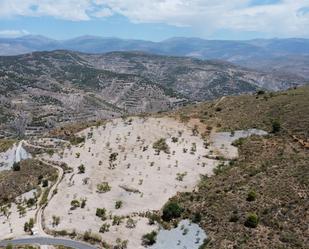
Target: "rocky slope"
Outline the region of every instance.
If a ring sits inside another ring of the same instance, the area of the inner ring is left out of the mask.
[[[219,59],[255,69],[262,69],[268,72],[276,71],[279,74],[285,74],[287,69],[290,74],[309,80],[308,65],[308,60],[304,58],[309,55],[309,40],[293,38],[285,39],[260,39],[240,41],[234,40],[207,40],[196,38],[189,38],[181,37],[168,39],[160,42],[155,42],[139,40],[127,40],[116,38],[107,38],[92,36],[83,36],[72,39],[61,41],[54,40],[41,36],[31,35],[17,38],[0,38],[0,55],[13,55],[26,53],[36,51],[49,51],[59,49],[65,49],[88,53],[103,53],[115,51],[142,51],[157,54],[173,56],[184,56],[193,57],[201,59]]]
[[[183,57],[172,57],[153,55],[135,52],[117,52],[105,54],[86,54],[61,50],[50,52],[37,52],[16,56],[6,56],[0,57],[0,118],[3,124],[16,120],[15,126],[21,126],[25,123],[30,123],[27,132],[29,134],[35,134],[61,123],[109,118],[126,114],[163,111],[180,106],[188,102],[201,101],[228,95],[234,95],[255,92],[259,89],[278,90],[304,84],[303,80],[296,77],[292,79],[268,73],[263,73],[219,61],[205,61]]]

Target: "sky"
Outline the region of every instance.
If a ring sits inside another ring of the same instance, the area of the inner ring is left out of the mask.
[[[117,37],[127,39],[138,39],[159,41],[173,37],[198,37],[206,39],[237,40],[259,38],[274,38],[300,37],[309,38],[309,0],[0,0],[0,37],[17,37],[25,35],[41,35],[60,40],[86,35],[109,37]]]

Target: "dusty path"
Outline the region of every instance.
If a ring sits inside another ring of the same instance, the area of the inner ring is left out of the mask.
[[[51,199],[52,199],[54,191],[55,191],[63,178],[64,172],[62,168],[53,164],[51,164],[43,160],[40,160],[41,162],[54,168],[57,169],[58,173],[58,177],[56,182],[50,189],[47,199],[47,203],[39,207],[39,208],[36,213],[36,225],[38,230],[38,234],[41,236],[49,236],[49,235],[45,233],[43,224],[44,220],[43,215],[45,207],[46,207]]]

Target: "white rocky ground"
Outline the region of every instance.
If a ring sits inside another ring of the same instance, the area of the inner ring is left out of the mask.
[[[46,155],[46,159],[66,163],[73,168],[73,172],[66,174],[58,187],[58,192],[49,203],[44,212],[45,224],[46,228],[53,230],[75,230],[80,233],[90,230],[98,234],[103,222],[110,225],[109,232],[100,233],[102,239],[114,245],[117,238],[129,241],[128,248],[133,249],[144,248],[141,244],[141,236],[149,232],[158,229],[157,225],[149,225],[148,220],[140,215],[148,211],[160,210],[170,197],[181,191],[191,191],[196,187],[201,175],[211,175],[219,161],[208,158],[218,155],[231,159],[237,157],[237,148],[231,145],[234,140],[254,134],[265,135],[266,133],[257,130],[237,131],[232,135],[228,133],[213,133],[210,138],[211,145],[207,150],[204,146],[204,140],[199,136],[194,136],[190,127],[171,118],[136,118],[129,120],[115,119],[102,126],[87,129],[78,134],[87,138],[84,144],[68,147],[60,154],[55,154],[51,157]],[[23,224],[35,215],[35,210],[28,210],[24,217],[19,216],[16,205],[12,204],[10,219],[0,215],[0,239],[25,235],[23,231]],[[162,152],[158,156],[152,147],[154,142],[164,137],[170,149],[170,154]],[[106,181],[112,189],[107,193],[97,193],[97,185]],[[71,201],[86,199],[86,207],[71,210]],[[97,208],[105,208],[107,212],[107,220],[103,221],[95,215]],[[112,225],[112,219],[115,215],[124,217],[120,225]],[[46,146],[54,143],[51,139],[33,141]],[[129,217],[136,221],[136,226],[132,228],[126,227]],[[53,227],[53,216],[60,217],[60,224]],[[112,153],[118,153],[116,160],[110,163],[109,158]],[[82,163],[85,167],[85,174],[78,173],[78,168]],[[118,209],[114,208],[116,201],[122,201],[122,207]],[[178,137],[177,143],[172,141],[172,137]]]
[[[25,235],[24,228],[24,224],[29,221],[30,218],[34,218],[36,211],[36,206],[34,206],[30,208],[26,208],[26,213],[20,216],[20,212],[18,210],[17,205],[18,203],[25,207],[27,206],[22,202],[26,199],[28,199],[33,198],[36,192],[35,189],[24,194],[17,198],[16,199],[16,203],[12,203],[10,208],[8,208],[8,211],[6,216],[3,211],[4,210],[1,210],[0,215],[0,239],[6,239],[14,237],[20,237]]]
[[[209,152],[203,145],[204,141],[198,136],[193,136],[191,129],[171,118],[134,118],[130,124],[120,119],[113,120],[102,127],[84,130],[80,135],[88,136],[92,132],[92,137],[88,139],[82,147],[73,147],[64,151],[63,158],[56,155],[51,159],[66,162],[69,166],[74,168],[74,172],[66,175],[59,187],[59,192],[49,204],[45,211],[46,224],[48,228],[55,229],[52,225],[52,215],[59,216],[61,221],[56,230],[71,230],[75,229],[79,232],[90,230],[97,233],[103,223],[95,214],[97,208],[105,208],[110,215],[131,216],[138,222],[135,229],[126,228],[126,220],[119,226],[110,226],[110,232],[101,234],[103,239],[110,243],[114,243],[117,238],[129,241],[129,248],[142,248],[140,240],[142,235],[156,228],[148,225],[148,220],[133,214],[155,210],[160,210],[167,201],[179,191],[192,191],[200,179],[200,174],[211,174],[213,169],[217,165],[217,161],[205,158]],[[159,138],[165,138],[170,148],[170,155],[162,152],[157,156],[152,146]],[[70,211],[72,199],[80,200],[84,198],[88,199],[86,207]],[[111,187],[111,191],[104,193],[97,193],[97,183],[108,182]],[[109,159],[110,153],[119,153],[114,168],[110,167]],[[78,174],[78,168],[82,163],[87,171],[83,174]],[[115,208],[115,201],[123,201],[123,206],[119,209]],[[127,192],[124,188],[134,189],[140,191],[137,193]],[[196,146],[196,152],[190,153],[194,142]],[[177,180],[180,174],[185,174],[182,181]],[[178,137],[178,142],[172,143],[172,137]],[[111,224],[110,218],[107,223]]]

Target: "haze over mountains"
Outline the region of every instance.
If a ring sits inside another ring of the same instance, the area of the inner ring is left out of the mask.
[[[216,59],[228,61],[240,65],[260,70],[281,74],[287,74],[305,79],[309,79],[309,71],[308,67],[309,59],[309,40],[293,38],[287,39],[259,39],[243,41],[204,40],[197,38],[173,38],[159,42],[155,42],[140,40],[127,40],[115,38],[107,38],[92,36],[83,36],[67,40],[59,41],[40,36],[34,36],[33,35],[16,38],[0,38],[0,55],[16,55],[36,51],[48,51],[62,49],[70,50],[88,53],[103,53],[115,51],[141,51],[156,54],[174,56],[188,56],[203,59]]]

